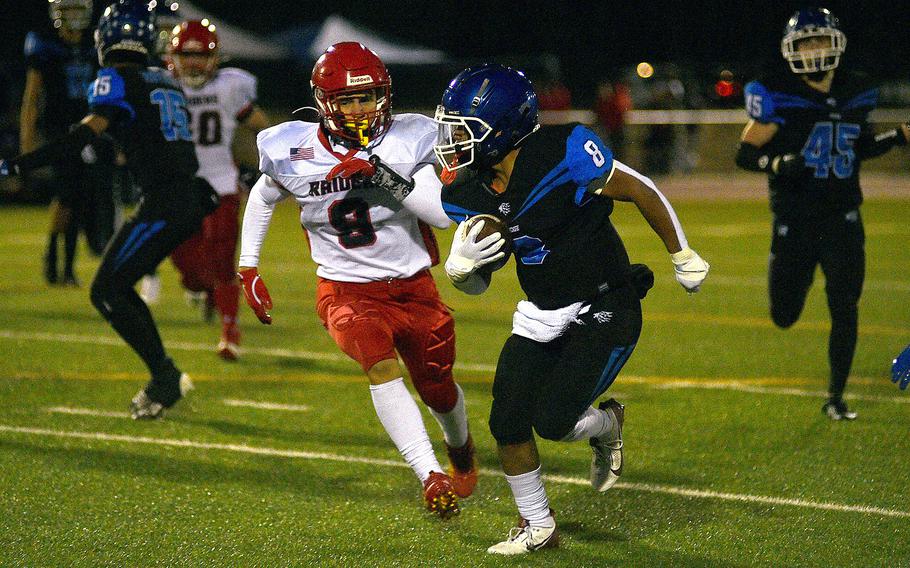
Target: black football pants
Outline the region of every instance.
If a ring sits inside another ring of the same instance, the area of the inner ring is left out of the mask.
[[[143,201],[134,217],[122,226],[113,237],[104,253],[90,290],[92,303],[118,333],[142,359],[154,377],[166,364],[165,352],[156,326],[149,310],[134,288],[135,283],[144,275],[150,273],[181,243],[198,230],[204,217],[208,214],[206,199],[217,206],[217,195],[213,200],[202,192],[213,192],[208,184],[200,180],[188,185],[179,203],[151,202]]]
[[[843,393],[851,367],[857,339],[858,319],[858,303],[861,293],[865,274],[864,229],[860,213],[857,209],[821,217],[788,220],[777,215],[774,220],[769,269],[769,291],[771,316],[777,326],[787,329],[797,321],[803,309],[808,291],[813,281],[815,266],[820,265],[826,280],[825,289],[832,322],[828,348],[830,371],[829,396],[839,399]]]
[[[493,401],[489,421],[492,435],[500,445],[520,444],[532,439],[532,431],[549,440],[561,440],[573,429],[582,413],[607,390],[632,353],[641,331],[642,317],[640,301],[634,289],[629,285],[600,295],[587,311],[579,316],[579,323],[571,324],[562,336],[548,343],[540,343],[514,334],[508,338],[500,354],[493,385]]]

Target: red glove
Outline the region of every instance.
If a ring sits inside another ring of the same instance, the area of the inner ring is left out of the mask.
[[[254,312],[259,320],[264,324],[272,324],[272,318],[268,312],[273,306],[269,293],[264,282],[258,272],[257,267],[243,269],[238,272],[238,276],[241,282],[245,298],[247,303]]]
[[[327,180],[331,180],[339,176],[346,179],[359,175],[369,179],[376,173],[376,167],[370,161],[355,157],[351,157],[342,161],[330,170],[326,178]]]

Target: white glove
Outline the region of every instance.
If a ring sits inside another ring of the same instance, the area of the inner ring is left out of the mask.
[[[505,239],[498,233],[494,233],[478,241],[475,240],[486,222],[482,220],[476,223],[466,235],[466,222],[460,223],[455,231],[449,256],[445,263],[445,272],[452,282],[462,282],[479,268],[499,260],[505,256],[505,252],[501,250],[505,244]]]
[[[678,282],[691,294],[699,291],[700,286],[706,277],[711,266],[699,256],[696,252],[689,248],[685,248],[680,251],[670,255],[675,268],[675,275]]]

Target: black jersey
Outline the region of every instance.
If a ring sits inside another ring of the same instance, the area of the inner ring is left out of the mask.
[[[42,113],[41,126],[50,137],[66,133],[69,125],[80,120],[86,114],[88,89],[95,76],[97,68],[95,51],[90,45],[68,46],[56,38],[51,38],[36,32],[30,32],[26,37],[24,48],[26,66],[39,72],[42,78],[46,112]]]
[[[802,175],[793,177],[768,175],[772,210],[778,214],[810,215],[814,213],[841,212],[854,208],[862,202],[859,180],[860,163],[855,150],[855,143],[862,136],[869,135],[868,115],[877,105],[878,91],[863,74],[843,70],[835,73],[830,92],[822,93],[811,88],[793,72],[782,72],[745,85],[746,108],[751,118],[761,123],[777,123],[780,128],[772,140],[761,149],[770,155],[797,154],[805,158],[806,168]]]
[[[198,165],[190,129],[184,94],[178,82],[162,69],[128,65],[101,68],[90,90],[88,100],[91,112],[108,118],[112,123],[108,130],[121,144],[127,157],[128,165],[147,198],[180,200],[183,189],[175,180],[189,180],[195,175]]]
[[[443,188],[442,201],[447,214],[456,222],[480,213],[494,214],[507,222],[512,242],[520,285],[530,301],[542,309],[553,309],[593,298],[600,284],[625,282],[629,269],[629,260],[623,244],[609,218],[613,208],[613,201],[585,191],[592,182],[605,179],[613,169],[612,154],[595,133],[581,125],[571,124],[543,128],[529,137],[518,154],[511,177],[504,192],[498,195],[483,178],[491,176],[491,171],[482,171],[468,181],[458,181]]]

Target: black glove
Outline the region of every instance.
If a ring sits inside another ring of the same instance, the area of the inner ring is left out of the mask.
[[[805,169],[805,160],[801,154],[784,154],[773,159],[771,165],[771,171],[775,174],[784,177],[795,177],[801,175]]]
[[[369,162],[374,166],[375,171],[369,178],[371,183],[384,189],[390,193],[397,201],[401,202],[413,191],[415,184],[413,180],[407,180],[386,164],[382,162],[378,156],[374,155],[369,157]]]

